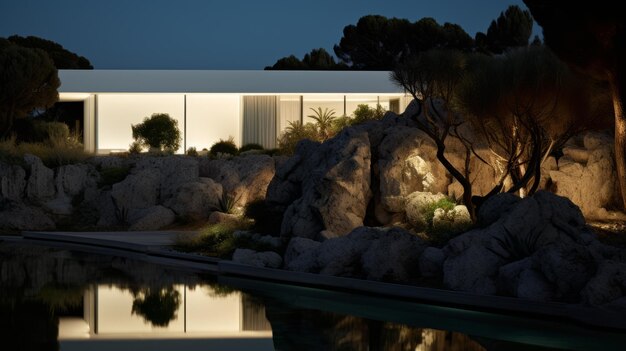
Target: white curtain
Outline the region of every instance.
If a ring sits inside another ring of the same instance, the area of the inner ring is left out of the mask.
[[[277,129],[277,96],[244,96],[243,102],[243,138],[242,145],[250,143],[256,143],[261,145],[266,148],[272,148],[276,147]]]

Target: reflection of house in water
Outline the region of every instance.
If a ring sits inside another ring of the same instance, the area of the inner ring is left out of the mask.
[[[151,323],[149,313],[133,313],[133,302],[137,300],[137,292],[106,285],[95,285],[86,290],[84,297],[84,318],[76,317],[61,317],[59,324],[59,342],[100,339],[104,340],[121,339],[148,339],[152,338],[165,339],[265,339],[272,350],[271,327],[265,316],[264,306],[255,303],[247,296],[238,292],[217,295],[210,286],[198,286],[191,288],[184,285],[175,285],[169,288],[177,297],[175,301],[178,305],[173,314],[169,310],[171,318],[169,322],[159,324]],[[152,306],[154,310],[160,306]],[[160,312],[155,310],[153,314]]]

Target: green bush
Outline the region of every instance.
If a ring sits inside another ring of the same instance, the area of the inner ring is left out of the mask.
[[[176,242],[175,248],[181,251],[188,252],[193,252],[213,257],[230,258],[235,249],[245,247],[245,240],[239,239],[233,235],[235,231],[250,229],[251,223],[249,220],[242,219],[237,221],[231,221],[210,225],[202,230],[196,237],[179,237]]]
[[[432,228],[435,209],[436,210],[440,208],[446,211],[452,210],[457,205],[452,199],[444,198],[437,201],[433,202],[429,204],[425,207],[425,218],[429,228]]]
[[[209,152],[213,156],[217,156],[220,154],[237,155],[239,151],[237,146],[234,141],[234,137],[229,137],[229,139],[227,140],[220,139],[220,140],[212,145]]]
[[[150,117],[146,117],[141,124],[131,125],[133,138],[143,147],[147,146],[152,149],[163,150],[167,150],[176,151],[180,146],[181,139],[180,131],[178,127],[178,122],[167,114],[163,113],[155,113]]]
[[[239,153],[241,153],[252,150],[264,150],[263,146],[259,144],[253,143],[249,143],[245,145],[244,145],[240,148],[239,149]]]

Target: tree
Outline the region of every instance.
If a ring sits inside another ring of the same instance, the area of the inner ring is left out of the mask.
[[[177,121],[169,116],[169,114],[161,113],[157,113],[145,118],[142,123],[135,125],[131,125],[133,138],[143,146],[147,146],[152,149],[176,151],[180,146],[181,137]]]
[[[436,157],[446,169],[463,187],[463,202],[467,208],[472,218],[474,218],[475,210],[472,200],[472,185],[470,181],[470,166],[471,145],[465,143],[457,128],[465,122],[453,111],[452,107],[455,91],[464,76],[466,68],[466,58],[460,51],[442,50],[431,50],[418,55],[397,66],[391,75],[391,79],[405,90],[410,93],[419,106],[418,110],[410,117],[415,121],[419,129],[426,133],[435,144],[437,149]],[[465,156],[464,169],[458,169],[448,158],[446,154],[446,140],[451,136],[462,142],[466,149]]]
[[[505,12],[500,13],[499,17],[491,22],[486,34],[480,32],[476,34],[476,46],[482,51],[497,54],[503,53],[506,49],[515,47],[528,46],[529,40],[532,33],[533,22],[533,18],[528,10],[523,10],[516,5],[510,5]]]
[[[4,39],[0,39],[0,137],[6,137],[10,132],[16,118],[22,118],[35,109],[44,109],[52,106],[59,99],[57,90],[60,85],[57,70],[48,55],[41,50],[21,47],[10,43]]]
[[[33,36],[23,37],[15,35],[8,37],[8,41],[25,48],[38,49],[45,51],[52,60],[57,69],[93,69],[93,67],[87,58],[78,55],[66,49],[61,45],[55,42],[45,39]]]
[[[340,70],[347,69],[347,66],[343,63],[336,63],[334,57],[331,55],[323,48],[314,49],[305,55],[301,61],[293,55],[279,59],[273,66],[269,66],[264,69],[269,70]]]
[[[492,193],[502,191],[515,192],[520,191],[521,195],[534,193],[538,188],[541,177],[541,164],[554,150],[560,150],[570,137],[586,127],[584,120],[597,114],[601,109],[590,98],[593,94],[589,81],[573,73],[564,65],[545,47],[537,46],[510,51],[501,56],[474,58],[467,73],[457,90],[456,103],[472,125],[474,132],[496,157],[496,162],[483,161],[493,167],[500,176]],[[504,189],[504,183],[507,178],[511,180],[509,189]]]
[[[624,110],[626,105],[626,18],[619,2],[602,1],[591,4],[583,2],[568,2],[553,0],[523,0],[536,20],[543,29],[545,43],[564,61],[574,67],[595,77],[609,82],[614,109],[615,121],[615,159],[623,207],[626,210],[626,114]]]
[[[473,39],[458,25],[447,23],[441,26],[433,18],[424,18],[414,23],[404,19],[393,18],[389,19],[383,16],[369,15],[360,18],[356,25],[349,25],[344,28],[342,37],[339,44],[334,46],[334,51],[338,58],[350,65],[352,69],[367,70],[391,70],[398,62],[402,62],[405,58],[435,48],[446,48],[462,50],[470,50],[473,46]]]

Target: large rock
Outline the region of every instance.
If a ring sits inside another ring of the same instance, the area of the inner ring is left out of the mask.
[[[127,176],[122,182],[114,184],[112,188],[111,195],[118,210],[140,209],[147,208],[156,205],[159,197],[160,183],[161,178],[158,170],[154,169],[144,169]]]
[[[50,199],[55,196],[54,175],[54,171],[46,167],[38,157],[30,154],[27,154],[23,157],[30,175],[28,179],[26,190],[27,197],[34,202],[41,202]]]
[[[166,206],[172,209],[180,217],[193,221],[207,219],[211,212],[219,208],[219,202],[222,196],[222,186],[209,178],[199,178],[198,181],[187,183],[180,186],[174,196],[166,202]]]
[[[563,150],[563,155],[558,161],[558,169],[549,171],[549,175],[558,195],[567,197],[579,207],[587,218],[605,219],[606,209],[614,208],[618,201],[619,192],[613,154],[614,150],[614,142],[612,136],[606,133],[590,132],[573,139]]]
[[[138,231],[157,230],[167,226],[173,223],[175,219],[175,213],[169,209],[159,205],[148,208],[136,210],[130,210],[129,215],[130,226],[129,230],[134,231]]]
[[[407,196],[406,199],[405,210],[408,223],[412,225],[417,231],[421,231],[427,229],[429,225],[429,221],[428,217],[429,213],[432,209],[433,204],[441,200],[446,199],[446,196],[440,193],[435,194],[428,192],[421,192],[417,191]]]
[[[24,169],[17,165],[11,165],[1,162],[0,163],[0,198],[19,201],[24,195],[24,191],[26,187],[26,173]]]
[[[419,266],[418,259],[425,246],[424,242],[418,237],[398,228],[386,228],[358,227],[346,236],[330,239],[316,245],[307,239],[293,238],[286,251],[286,269],[290,270],[317,273],[336,276],[350,277],[393,282],[410,282],[419,277]]]
[[[275,173],[275,159],[267,155],[256,155],[252,154],[228,159],[208,159],[201,161],[200,168],[200,176],[211,178],[222,185],[224,192],[236,199],[239,206],[242,206],[250,202],[257,200],[266,199],[267,188]]]
[[[187,183],[197,181],[199,174],[199,166],[196,158],[176,155],[175,156],[157,157],[140,157],[131,173],[142,173],[145,171],[149,171],[155,174],[158,178],[158,186],[160,191],[158,193],[158,200],[162,202],[172,197],[177,191],[180,186]]]
[[[601,255],[598,250],[598,243],[586,227],[584,219],[579,209],[568,199],[546,192],[540,191],[533,196],[512,202],[509,195],[496,195],[484,204],[485,208],[494,208],[490,202],[509,204],[509,208],[500,212],[503,215],[487,227],[473,230],[451,240],[444,249],[447,255],[443,268],[445,286],[451,289],[486,294],[504,293],[527,297],[533,289],[522,291],[523,285],[514,283],[505,284],[505,292],[498,288],[498,281],[512,281],[512,277],[527,279],[527,283],[535,286],[554,285],[555,299],[575,299],[584,284],[595,272],[595,262]],[[501,267],[532,257],[534,271],[530,272],[528,268],[516,270]],[[552,294],[550,290],[545,296],[536,296],[539,300]],[[499,274],[506,275],[500,279]]]
[[[6,201],[1,204],[0,213],[0,228],[11,230],[55,230],[55,223],[40,209],[38,207],[28,206],[22,203],[9,201]]]
[[[281,235],[287,237],[296,236],[322,240],[321,230],[330,236],[341,236],[362,225],[371,195],[370,184],[370,152],[368,134],[364,131],[353,128],[347,128],[334,138],[320,144],[304,141],[300,143],[294,156],[279,168],[268,189],[268,202],[287,206],[282,224]]]
[[[80,164],[78,165],[67,165],[61,166],[56,169],[56,174],[55,181],[57,193],[62,193],[69,196],[75,196],[81,193],[88,187],[95,188],[99,177],[99,176],[93,167],[87,164]]]
[[[624,297],[626,289],[626,262],[607,260],[600,264],[596,273],[593,278],[588,281],[581,293],[583,302],[594,306],[606,304]]]

